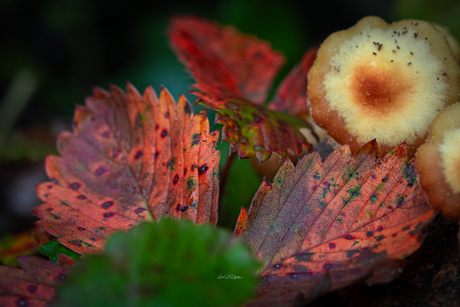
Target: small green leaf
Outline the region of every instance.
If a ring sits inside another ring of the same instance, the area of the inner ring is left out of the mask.
[[[229,306],[239,306],[253,297],[258,280],[255,272],[262,267],[253,257],[248,247],[233,237],[231,233],[208,224],[198,226],[188,219],[179,221],[164,217],[159,223],[143,223],[131,229],[128,233],[122,232],[115,234],[107,240],[103,254],[97,255],[87,255],[75,267],[67,282],[63,283],[58,292],[59,303],[65,306]]]
[[[77,260],[79,259],[80,255],[71,250],[60,243],[58,242],[53,240],[49,240],[45,245],[40,245],[39,247],[39,251],[43,254],[49,257],[51,261],[58,263],[60,263],[58,261],[57,254],[63,254],[69,256],[74,259]]]

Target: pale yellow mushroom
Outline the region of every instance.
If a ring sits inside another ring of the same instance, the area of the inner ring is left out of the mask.
[[[419,180],[422,187],[428,196],[429,204],[434,208],[440,210],[441,214],[449,219],[460,220],[460,101],[442,111],[435,119],[432,124],[428,138],[426,143],[419,148],[416,155],[416,166],[419,176]]]
[[[418,20],[405,20],[390,24],[378,17],[367,17],[362,19],[352,28],[331,34],[319,49],[316,61],[310,71],[307,95],[313,119],[320,127],[324,128],[333,139],[341,144],[349,143],[354,153],[370,140],[377,139],[382,156],[406,140],[409,157],[413,157],[418,147],[424,143],[431,123],[440,111],[460,99],[460,67],[446,40],[446,36],[436,29],[431,23]]]

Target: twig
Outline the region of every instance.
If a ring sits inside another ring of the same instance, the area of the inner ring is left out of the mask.
[[[219,179],[220,177],[219,198],[219,203],[221,203],[221,200],[224,194],[227,178],[235,157],[237,155],[234,153],[232,153],[229,155],[224,168],[220,174]]]

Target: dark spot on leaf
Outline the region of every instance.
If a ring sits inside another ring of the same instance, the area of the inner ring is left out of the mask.
[[[108,131],[106,131],[102,133],[102,135],[104,138],[108,138],[110,136],[110,132]]]
[[[79,247],[82,247],[82,241],[80,240],[71,240],[69,241],[68,242],[68,243]]]
[[[203,166],[200,166],[198,171],[199,175],[205,174],[207,172],[208,168],[209,167],[205,164],[201,165]]]
[[[102,215],[106,218],[110,218],[112,217],[117,213],[112,212],[107,212]]]
[[[369,231],[367,232],[366,233],[367,238],[368,237],[372,237],[373,235],[373,231]]]
[[[200,137],[202,133],[196,133],[192,135],[192,140],[191,147],[192,147],[199,144],[200,142]]]
[[[147,210],[147,209],[140,207],[136,209],[135,208],[134,213],[139,214]]]
[[[320,201],[320,206],[322,206],[323,207],[327,205],[327,203],[323,201]]]
[[[166,111],[165,114],[165,118],[169,118],[170,116],[170,115],[169,111]]]
[[[191,171],[195,171],[193,170],[198,167],[197,165],[193,164],[192,163],[191,170]]]
[[[398,234],[396,233],[394,233],[393,232],[392,237],[394,237]]]
[[[49,212],[50,212],[54,209],[49,207],[48,207],[46,210]]]
[[[426,225],[421,222],[419,222],[414,228],[413,230],[408,233],[413,236],[419,234],[425,226]],[[423,236],[420,236],[418,241],[423,240]]]
[[[336,247],[335,243],[330,243],[329,246],[329,248],[335,248]]]
[[[353,187],[348,190],[347,189],[347,193],[350,197],[349,201],[351,201],[356,198],[360,196],[361,196],[361,186],[355,186],[357,187]]]
[[[47,188],[50,189],[52,188],[52,185],[48,185]]]
[[[158,157],[160,153],[157,151],[154,153],[154,159],[156,160]]]
[[[290,278],[296,280],[299,278],[299,275],[295,273],[293,274],[289,274]]]
[[[405,200],[406,196],[400,196],[398,199],[397,203],[397,207],[399,207],[403,205]]]
[[[155,130],[158,130],[159,129],[159,125],[157,123],[155,126]]]
[[[95,170],[94,174],[95,176],[99,176],[103,175],[106,171],[107,170],[103,167],[99,167],[99,168]]]
[[[167,130],[163,129],[161,133],[161,138],[163,138],[167,136],[168,134]]]
[[[69,206],[69,204],[67,202],[63,201],[62,200],[60,204],[64,206]]]
[[[171,171],[174,171],[175,169],[175,165],[176,159],[177,158],[173,157],[171,159],[167,161],[166,166],[167,167],[171,169]]]
[[[373,204],[377,201],[378,197],[375,193],[373,193],[370,198],[371,203]]]
[[[102,226],[101,226],[97,228],[96,228],[95,232],[98,233],[102,231],[106,230],[106,228]]]
[[[37,285],[30,285],[27,287],[27,291],[30,293],[35,293],[37,290]]]
[[[135,156],[134,158],[137,159],[141,158],[143,155],[143,151],[138,151]]]
[[[80,188],[81,186],[81,184],[77,182],[73,182],[75,183],[70,184],[70,188],[74,190],[76,190]]]
[[[15,301],[15,305],[19,307],[26,307],[33,306],[30,303],[30,299],[25,297],[21,297],[19,298]]]
[[[382,225],[381,227],[380,225],[377,229],[377,231],[382,231],[383,229]]]
[[[386,176],[382,179],[382,182],[388,182],[389,180],[388,175]]]
[[[107,209],[113,205],[115,203],[112,201],[106,201],[108,202],[104,202],[101,206],[102,208]]]
[[[318,171],[315,170],[313,176],[314,179],[319,180],[321,179],[321,176]]]
[[[349,234],[350,235],[347,235],[346,234],[345,239],[350,240],[352,240],[356,238],[354,237],[353,236]]]
[[[402,230],[405,231],[410,229],[410,225],[408,225],[404,227],[403,226]]]
[[[192,106],[188,103],[186,103],[186,105],[184,107],[184,112],[189,115],[190,114],[193,112]]]
[[[350,250],[348,251],[347,252],[347,256],[348,258],[352,258],[355,254],[359,254],[361,252],[358,250]]]
[[[78,227],[77,230],[81,231],[86,230],[86,229],[82,227]]]
[[[55,277],[55,280],[58,281],[63,281],[67,279],[67,275],[62,273],[61,273]]]
[[[176,185],[179,179],[179,175],[177,174],[176,174],[173,179],[173,184]]]
[[[385,236],[383,235],[378,235],[380,236],[376,236],[375,238],[377,242],[378,242],[385,238]]]
[[[312,257],[315,254],[313,253],[303,253],[295,255],[295,259],[300,262],[304,261],[309,262],[310,262]]]
[[[113,159],[117,158],[120,152],[121,151],[117,149],[113,149],[112,156],[112,158],[115,158]]]
[[[187,206],[182,207],[180,210],[181,212],[185,212],[188,208],[190,206],[185,205]]]
[[[333,265],[332,263],[328,263],[328,262],[323,265],[323,270],[327,271],[331,269],[332,269]]]
[[[182,205],[180,204],[178,204],[175,209],[176,209],[177,213],[179,211],[181,211],[182,207]]]
[[[83,200],[87,198],[83,195],[79,195],[77,198],[81,200]]]
[[[195,188],[195,181],[193,177],[189,177],[187,180],[187,182],[186,186],[187,190],[194,190]]]

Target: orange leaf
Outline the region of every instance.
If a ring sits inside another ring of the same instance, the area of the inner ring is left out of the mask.
[[[261,275],[264,281],[258,290],[258,300],[253,302],[254,306],[269,306],[277,302],[282,306],[290,306],[300,293],[306,300],[366,277],[369,283],[388,282],[399,274],[403,259],[418,249],[424,238],[420,231],[431,219],[435,213],[427,204],[425,195],[417,182],[414,161],[407,162],[406,147],[404,143],[386,155],[382,161],[378,161],[378,146],[375,140],[362,147],[354,156],[347,145],[338,148],[323,163],[317,152],[303,157],[295,168],[289,160],[284,163],[272,183],[263,183],[254,198],[248,213],[243,208],[235,230],[236,235],[242,237],[251,246],[255,256],[267,265]]]
[[[59,242],[78,253],[101,252],[106,238],[118,230],[127,231],[139,222],[159,219],[163,216],[172,216],[176,218],[187,218],[197,223],[216,223],[218,199],[218,166],[220,154],[215,148],[219,135],[217,130],[209,134],[209,125],[205,111],[194,116],[190,105],[184,96],[180,97],[177,106],[168,91],[163,88],[158,99],[152,87],[148,87],[142,97],[132,85],[128,83],[126,95],[119,87],[112,86],[110,93],[100,89],[94,89],[94,97],[87,98],[85,106],[77,106],[74,118],[74,131],[60,133],[57,144],[61,157],[49,156],[46,161],[46,171],[52,181],[37,185],[37,194],[45,203],[34,209],[34,213],[42,219],[37,224],[58,238]]]
[[[54,299],[56,292],[55,287],[68,277],[71,266],[75,265],[75,260],[67,256],[58,254],[59,264],[33,256],[22,256],[18,257],[19,263],[22,269],[6,266],[0,266],[0,306],[46,306]]]

